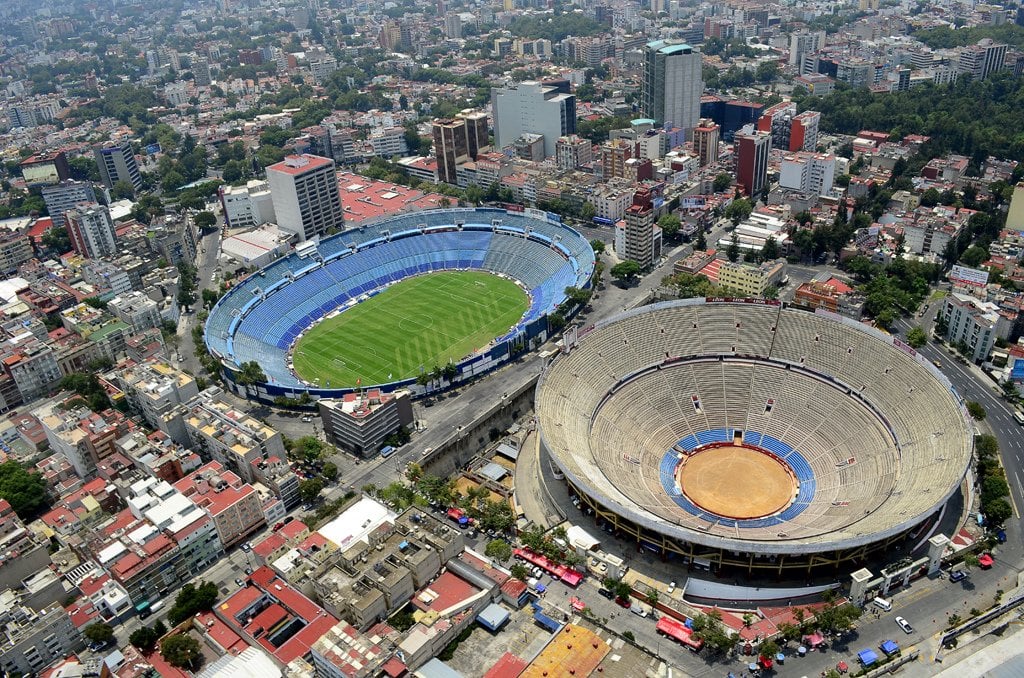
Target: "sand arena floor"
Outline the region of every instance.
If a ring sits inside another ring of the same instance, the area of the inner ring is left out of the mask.
[[[753,519],[773,514],[784,509],[793,501],[798,489],[794,474],[785,463],[770,455],[749,447],[726,445],[700,451],[687,457],[677,471],[677,478],[682,491],[694,504],[707,511],[723,517],[738,519]]]

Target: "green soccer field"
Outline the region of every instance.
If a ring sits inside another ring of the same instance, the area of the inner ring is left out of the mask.
[[[457,362],[506,332],[518,322],[528,307],[529,297],[515,282],[487,273],[472,271],[432,273],[403,280],[377,295],[319,323],[299,340],[293,351],[293,367],[301,379],[324,387],[339,388],[376,384],[413,377],[419,374],[421,366],[427,371],[452,361]]]

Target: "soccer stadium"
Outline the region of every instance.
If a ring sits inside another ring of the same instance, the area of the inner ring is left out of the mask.
[[[490,369],[547,340],[547,316],[564,302],[566,287],[589,287],[595,261],[591,245],[580,233],[560,223],[557,216],[536,210],[520,212],[497,209],[445,209],[403,214],[300,245],[293,252],[244,279],[220,299],[205,323],[206,348],[219,360],[232,378],[244,362],[256,361],[269,379],[250,395],[267,401],[279,396],[337,397],[354,389],[378,386],[385,390],[415,385],[417,376],[437,366],[456,365],[461,376],[470,377]]]
[[[536,388],[536,407],[542,445],[575,494],[603,528],[635,539],[641,548],[703,567],[806,572],[864,561],[879,549],[895,549],[912,536],[915,544],[964,480],[973,452],[972,428],[961,400],[938,370],[896,338],[835,314],[809,311],[765,301],[687,300],[637,308],[582,330],[575,345],[547,365]]]

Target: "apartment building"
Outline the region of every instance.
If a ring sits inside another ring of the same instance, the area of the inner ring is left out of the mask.
[[[131,327],[132,333],[137,333],[152,328],[158,328],[162,325],[158,304],[141,291],[130,291],[111,300],[108,304],[108,309],[119,319]]]
[[[9,589],[0,592],[0,668],[8,675],[32,675],[40,672],[53,662],[85,648],[85,643],[82,635],[72,622],[68,612],[57,602],[37,612],[23,603],[22,596]]]
[[[155,429],[163,431],[180,444],[188,444],[189,438],[181,417],[168,417],[177,407],[186,403],[199,395],[197,381],[190,375],[176,369],[161,361],[153,361],[131,366],[117,373],[117,381],[127,395],[131,404],[140,412],[148,425]],[[172,420],[179,424],[170,430]]]
[[[218,387],[211,387],[201,392],[185,406],[184,421],[187,433],[193,449],[207,454],[247,482],[256,482],[253,463],[270,457],[287,458],[281,434],[246,413],[236,410],[227,403],[219,399],[222,392]]]
[[[324,424],[325,434],[329,442],[351,452],[365,456],[375,454],[385,439],[401,427],[412,423],[413,417],[410,394],[406,390],[388,394],[374,388],[362,393],[350,393],[339,399],[321,399],[318,403],[320,416]]]
[[[328,535],[334,541],[340,534],[343,543],[332,567],[313,582],[314,589],[328,611],[351,622],[358,628],[365,630],[407,603],[417,589],[427,585],[439,572],[443,564],[458,554],[464,546],[463,533],[455,527],[418,510],[410,509],[397,517],[373,500],[365,497],[332,522]],[[363,529],[362,522],[375,517],[379,518]]]
[[[174,484],[175,488],[208,513],[213,520],[216,530],[225,549],[229,549],[266,525],[259,495],[251,485],[242,481],[235,473],[228,471],[218,462],[210,462]]]

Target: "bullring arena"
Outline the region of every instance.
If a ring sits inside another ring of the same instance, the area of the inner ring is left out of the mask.
[[[638,308],[581,330],[576,344],[545,367],[535,394],[542,446],[602,527],[630,536],[647,549],[693,562],[757,569],[810,569],[866,560],[873,551],[891,547],[918,533],[959,489],[973,455],[972,429],[961,400],[941,373],[896,338],[837,315],[804,310],[764,301],[688,300]]]

